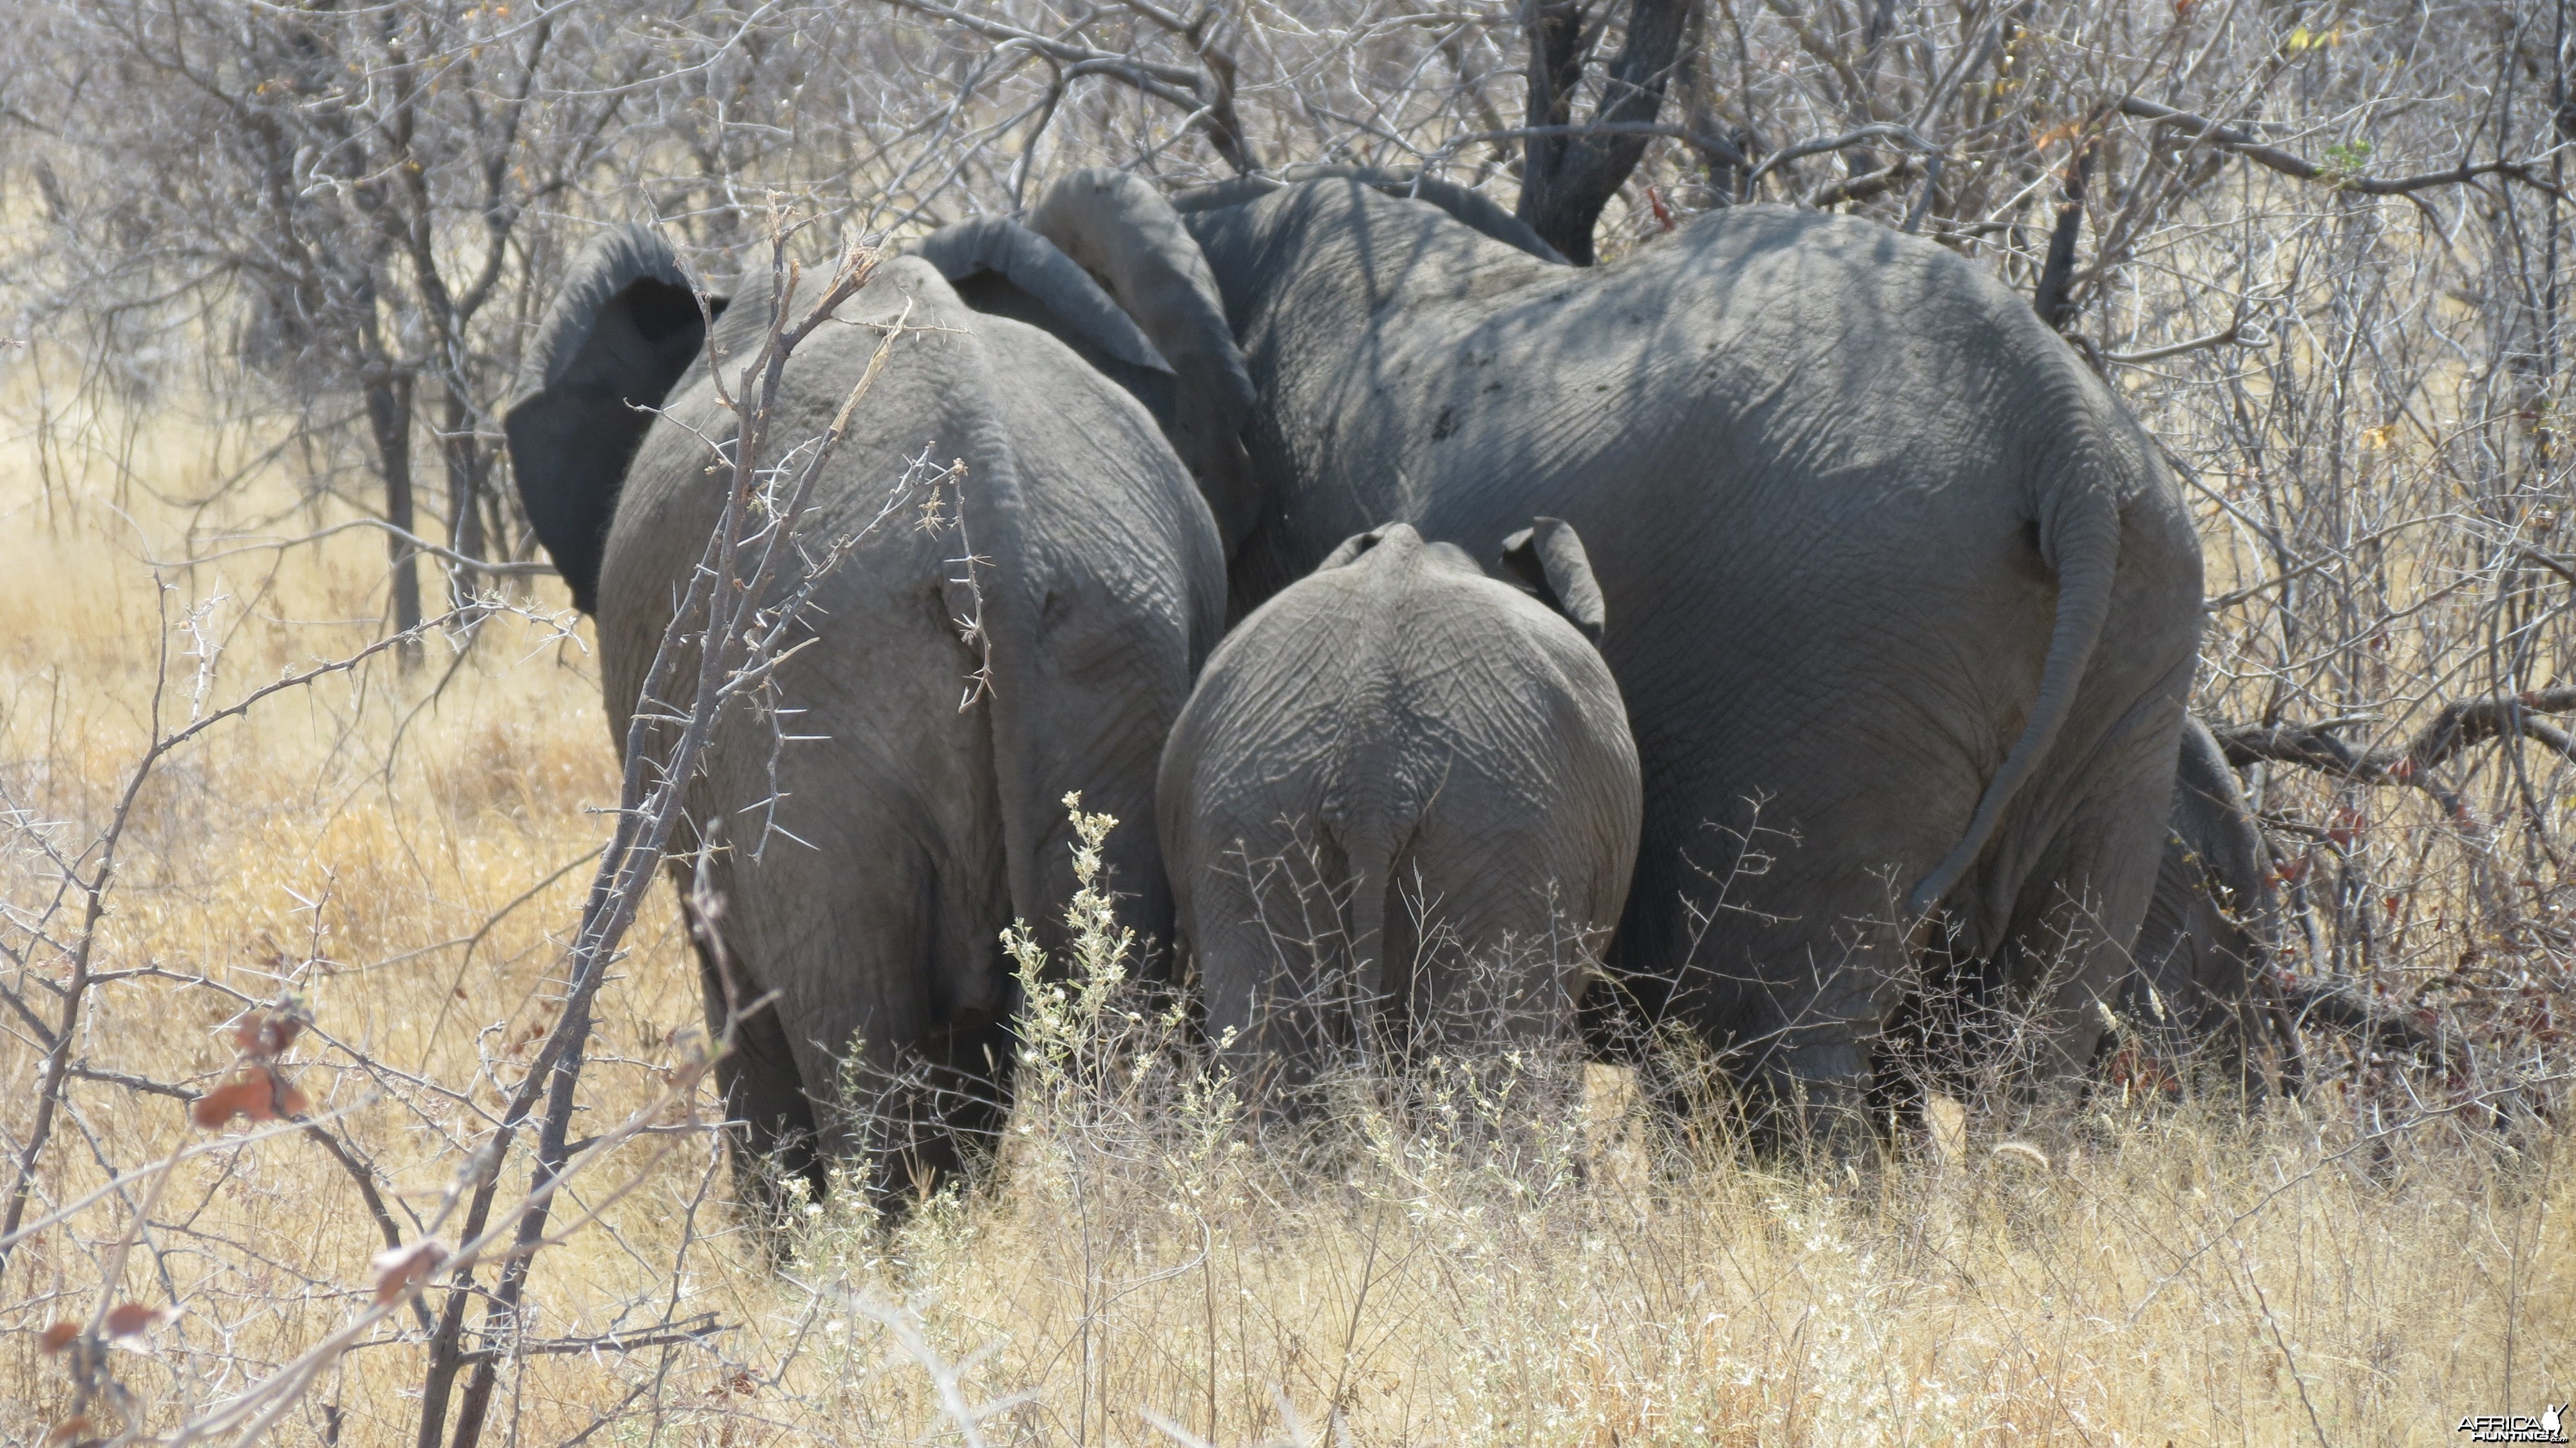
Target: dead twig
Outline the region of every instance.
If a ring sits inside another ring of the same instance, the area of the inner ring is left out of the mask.
[[[2370,176],[2348,168],[2320,164],[2263,141],[2242,128],[2133,96],[2123,98],[2118,107],[2120,114],[2189,132],[2189,141],[2225,149],[2276,172],[2299,180],[2323,182],[2336,189],[2372,196],[2402,195],[2439,187],[2459,185],[2490,175],[2499,175],[2557,198],[2559,189],[2539,175],[2543,158],[2462,163],[2440,170],[2395,177]]]

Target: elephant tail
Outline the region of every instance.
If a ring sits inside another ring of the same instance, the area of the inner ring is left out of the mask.
[[[2084,485],[2080,472],[2100,465],[2086,456],[2095,450],[2080,443],[2056,467],[2063,490],[2054,509],[2042,503],[2042,546],[2058,577],[2059,588],[2055,621],[2038,694],[2019,737],[1983,792],[1964,836],[1910,892],[1906,904],[1909,921],[1923,921],[1977,864],[2021,789],[2053,748],[2072,711],[2089,664],[2109,616],[2118,572],[2121,530],[2120,501],[2114,490]]]
[[[1389,960],[1388,903],[1397,886],[1395,832],[1379,820],[1356,832],[1344,852],[1353,877],[1347,950],[1351,968],[1354,1043],[1366,1059],[1373,1059],[1377,1030],[1389,1003],[1388,983],[1393,973]]]

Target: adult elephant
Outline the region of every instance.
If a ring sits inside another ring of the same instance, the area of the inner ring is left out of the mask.
[[[1066,792],[1126,822],[1105,851],[1112,884],[1133,895],[1131,923],[1168,936],[1171,902],[1151,822],[1157,752],[1222,624],[1223,566],[1216,531],[1189,475],[1145,408],[1057,336],[1151,376],[1164,362],[1084,275],[1036,238],[983,227],[886,263],[788,362],[771,431],[787,445],[821,435],[896,321],[908,326],[815,489],[808,538],[861,537],[854,552],[813,586],[810,643],[780,666],[774,717],[736,709],[721,724],[685,797],[690,820],[725,824],[710,865],[718,918],[694,922],[711,1022],[724,1013],[726,969],[740,1001],[775,992],[776,1005],[745,1020],[718,1071],[746,1162],[772,1157],[821,1188],[831,1158],[877,1145],[881,1186],[960,1166],[963,1136],[992,1127],[1006,1095],[1014,980],[997,935],[1015,918],[1051,923],[1072,891]],[[627,226],[602,233],[576,261],[539,334],[506,434],[528,513],[582,608],[597,614],[606,710],[620,744],[661,638],[724,502],[708,448],[735,430],[708,374],[707,353],[740,364],[758,351],[766,307],[725,310],[709,343],[690,281],[658,234]],[[954,526],[922,529],[918,506],[877,524],[910,459],[965,464],[945,503]],[[1043,325],[970,309],[941,267],[989,301]],[[867,1086],[867,1101],[844,1101],[842,1082]]]
[[[2044,1079],[2080,1079],[2150,890],[2200,623],[2199,545],[2156,452],[2102,384],[2009,291],[1949,251],[1860,221],[1760,206],[1712,213],[1615,264],[1574,270],[1514,245],[1503,223],[1384,192],[1363,175],[1223,186],[1173,205],[1134,176],[1092,170],[1052,187],[1028,222],[1101,279],[1159,345],[1231,363],[1176,370],[1181,411],[1221,420],[1240,444],[1195,458],[1229,550],[1237,615],[1312,568],[1343,537],[1395,520],[1435,537],[1492,537],[1534,514],[1565,518],[1585,539],[1617,628],[1604,643],[1636,733],[1647,799],[1638,868],[1609,962],[1645,1011],[1731,1049],[1759,1087],[1833,1108],[1862,1102],[1873,1041],[1906,993],[1908,942],[1932,927],[2001,966],[2035,1016]]]

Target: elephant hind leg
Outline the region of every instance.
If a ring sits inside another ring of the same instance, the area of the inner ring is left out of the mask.
[[[954,1023],[915,1043],[888,1080],[857,1093],[852,1108],[864,1118],[854,1126],[871,1162],[871,1192],[880,1203],[899,1211],[950,1181],[964,1178],[995,1154],[1010,1106],[1016,1045],[1009,1019],[997,1016]]]
[[[1873,1122],[1883,1128],[1919,1128],[1928,1099],[1936,1094],[1962,1102],[1972,1098],[1978,1085],[1972,1063],[1982,1056],[1979,1044],[1996,1033],[1991,962],[1971,952],[1958,917],[1945,909],[1927,922],[1903,971],[1904,990],[1873,1048],[1868,1099]]]
[[[946,855],[920,844],[918,831],[895,839],[889,830],[845,856],[870,862],[864,890],[804,965],[807,981],[832,987],[809,1015],[808,1057],[835,1077],[816,1094],[827,1104],[818,1119],[828,1156],[855,1166],[872,1202],[898,1216],[933,1190],[973,1172],[998,1146],[1017,1053],[1012,1026],[1018,993],[996,939],[1012,913],[1000,858],[965,850]]]
[[[733,1024],[733,1047],[717,1060],[715,1074],[726,1107],[733,1170],[740,1199],[754,1204],[773,1225],[783,1221],[785,1183],[799,1178],[807,1183],[810,1199],[819,1199],[825,1185],[825,1164],[818,1149],[815,1118],[774,1002],[745,1012]],[[763,994],[683,891],[682,910],[698,965],[710,1039],[722,1039],[730,1000],[748,1006]]]
[[[1876,1151],[1883,1121],[1872,1098],[1874,1058],[1883,1041],[1882,1024],[1892,1017],[1903,975],[1903,946],[1889,922],[1869,920],[1858,905],[1835,917],[1849,923],[1845,930],[1761,962],[1751,975],[1761,985],[1735,1017],[1735,1029],[1719,1042],[1742,1087],[1747,1129],[1755,1146],[1789,1153],[1819,1149],[1836,1158],[1854,1159]]]
[[[2063,1106],[2089,1082],[2107,1037],[2110,1013],[2135,966],[2130,956],[2154,881],[2154,871],[2136,868],[2138,860],[2155,861],[2163,789],[2142,787],[2097,797],[2051,841],[2026,885],[1990,973],[1998,1028],[1981,1044],[1988,1048],[1977,1064],[1983,1082],[2030,1106]]]

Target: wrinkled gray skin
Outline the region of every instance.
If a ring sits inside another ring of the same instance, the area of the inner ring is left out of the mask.
[[[971,310],[931,263],[889,260],[855,299],[793,354],[772,434],[782,449],[821,435],[893,320],[938,330],[902,337],[816,490],[809,539],[848,535],[869,525],[914,456],[967,464],[947,509],[965,525],[922,530],[917,498],[875,529],[821,585],[808,624],[816,639],[779,671],[786,733],[815,737],[774,750],[772,722],[745,708],[728,714],[686,796],[691,820],[723,825],[710,869],[734,1000],[778,993],[717,1068],[749,1159],[771,1156],[821,1187],[827,1160],[868,1144],[891,1147],[877,1183],[889,1187],[961,1165],[960,1133],[991,1129],[1006,1098],[1014,983],[997,935],[1016,916],[1049,927],[1072,890],[1064,794],[1123,820],[1105,855],[1137,928],[1168,937],[1171,904],[1150,816],[1157,751],[1222,623],[1222,557],[1204,502],[1146,410],[1044,329]],[[598,621],[605,702],[619,740],[677,596],[718,519],[725,479],[702,442],[734,432],[708,377],[685,279],[652,233],[633,227],[603,236],[574,268],[508,425],[515,470],[548,548]],[[972,255],[958,264],[973,286],[1065,331],[1092,350],[1158,360],[1136,335],[1084,335],[1077,296],[1059,313],[1005,277],[978,274]],[[744,302],[717,324],[713,349],[740,364],[757,350],[762,308]],[[701,961],[711,1023],[728,997],[702,939]],[[843,1108],[843,1078],[870,1092],[868,1125]],[[761,802],[776,790],[778,834],[763,840]],[[990,656],[959,634],[978,607]],[[970,592],[953,564],[970,546],[980,560]],[[962,710],[970,678],[990,662],[990,688]],[[635,413],[626,402],[663,405],[665,420]]]
[[[1577,1004],[1628,892],[1641,811],[1638,765],[1616,684],[1591,641],[1601,633],[1600,596],[1576,536],[1555,519],[1503,541],[1506,569],[1529,581],[1531,593],[1486,576],[1466,552],[1399,524],[1347,540],[1318,570],[1255,610],[1212,655],[1163,752],[1157,807],[1182,939],[1195,956],[1211,1039],[1234,1032],[1231,1060],[1241,1080],[1294,1094],[1332,1054],[1470,1041],[1530,1044],[1573,1039]]]
[[[2265,1017],[2273,1003],[2266,979],[2279,922],[2268,851],[2232,770],[2208,729],[2194,718],[2185,725],[2157,881],[2134,947],[2135,968],[2122,983],[2119,1013],[2168,1059],[2209,1066],[2254,1092],[2263,1085],[2255,1068],[2260,1043],[2272,1038]]]
[[[1638,1008],[1740,1052],[1755,1084],[1829,1108],[1860,1105],[1874,1039],[1900,1002],[1910,932],[1933,913],[2034,1008],[2044,1081],[2080,1081],[2150,892],[2201,618],[2199,546],[2163,465],[2109,393],[2015,295],[1941,247],[1856,220],[1749,205],[1710,214],[1612,264],[1575,271],[1513,248],[1428,203],[1388,196],[1357,178],[1222,189],[1176,212],[1135,177],[1086,171],[1053,187],[1028,222],[1100,278],[1174,363],[1181,413],[1234,428],[1241,449],[1187,448],[1228,542],[1237,615],[1308,571],[1344,537],[1391,519],[1441,538],[1489,538],[1538,513],[1579,528],[1618,624],[1603,648],[1629,708],[1646,788],[1639,866],[1609,963]]]

